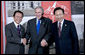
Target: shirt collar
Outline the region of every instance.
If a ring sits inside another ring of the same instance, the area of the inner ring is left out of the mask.
[[[38,18],[36,18],[36,25],[38,22]],[[40,22],[41,24],[41,19]]]
[[[19,24],[17,24],[14,20],[14,23],[16,27],[16,29],[18,25],[21,25]]]
[[[64,18],[61,22],[62,25],[64,21]],[[59,25],[59,20],[58,23]]]

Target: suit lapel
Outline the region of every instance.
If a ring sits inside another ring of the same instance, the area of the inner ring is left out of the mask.
[[[39,33],[42,31],[42,29],[44,29],[44,20],[42,19],[41,21]],[[44,30],[43,30],[43,31],[44,31]]]
[[[43,37],[45,30],[46,30],[44,26],[45,24],[45,20],[43,19],[41,19],[41,22],[39,32],[39,36],[38,34],[37,38],[40,39]]]
[[[15,31],[15,32],[18,36],[17,28],[15,26],[14,22],[12,22],[12,27],[13,29],[11,30]]]
[[[33,27],[34,31],[36,34],[35,33],[37,39],[38,37],[38,39],[42,38],[43,35],[46,29],[45,30],[44,24],[45,26],[45,22],[44,18],[41,18],[41,22],[39,31],[39,35],[37,35],[36,23],[36,19],[35,17],[33,24],[34,24]]]
[[[20,30],[21,28],[20,33],[20,34],[23,39],[25,32],[24,27],[21,25],[20,26]]]
[[[58,21],[57,23],[56,21],[55,26],[56,31],[58,31]]]
[[[58,22],[56,22],[55,24],[56,28],[55,26],[55,30],[57,33],[59,37],[58,31],[59,29],[58,30],[59,26],[58,28]]]
[[[34,35],[37,35],[36,23],[36,18],[34,18],[33,25],[33,29],[36,34]]]
[[[65,34],[64,30],[66,30],[66,26],[67,26],[66,20],[65,19],[62,27],[61,36],[62,36],[64,32]]]

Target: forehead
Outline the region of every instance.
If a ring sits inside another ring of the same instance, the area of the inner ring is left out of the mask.
[[[61,10],[56,10],[55,13],[63,13],[63,11]]]
[[[42,9],[40,8],[36,8],[35,11],[42,11]]]
[[[16,12],[15,15],[22,15],[22,13],[18,12]]]

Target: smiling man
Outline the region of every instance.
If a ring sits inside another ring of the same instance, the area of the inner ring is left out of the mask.
[[[20,23],[22,21],[23,17],[23,12],[19,11],[15,11],[13,15],[14,22],[11,23],[6,25],[5,29],[6,35],[7,39],[6,37],[7,41],[6,45],[6,49],[5,53],[8,54],[24,54],[24,45],[26,45],[25,31],[23,27]]]
[[[64,17],[64,9],[60,8],[61,7],[56,7],[54,10],[55,19],[58,20],[57,22],[53,23],[52,28],[52,34],[54,38],[56,47],[56,54],[78,54],[79,53],[79,49],[78,38],[75,26],[73,22],[71,21],[65,20]]]
[[[50,37],[51,33],[51,20],[47,18],[43,17],[44,11],[42,7],[36,7],[35,10],[35,16],[37,16],[33,19],[28,21],[27,28],[27,32],[26,32],[28,36],[28,39],[31,38],[30,43],[29,53],[27,54],[48,54],[49,51],[48,48],[49,50],[48,45],[48,41],[51,36]]]

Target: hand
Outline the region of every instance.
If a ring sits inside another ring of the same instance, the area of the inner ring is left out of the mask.
[[[43,47],[48,46],[48,44],[44,38],[41,42],[41,46]]]
[[[25,46],[26,44],[26,38],[23,38],[22,44],[23,43]]]

